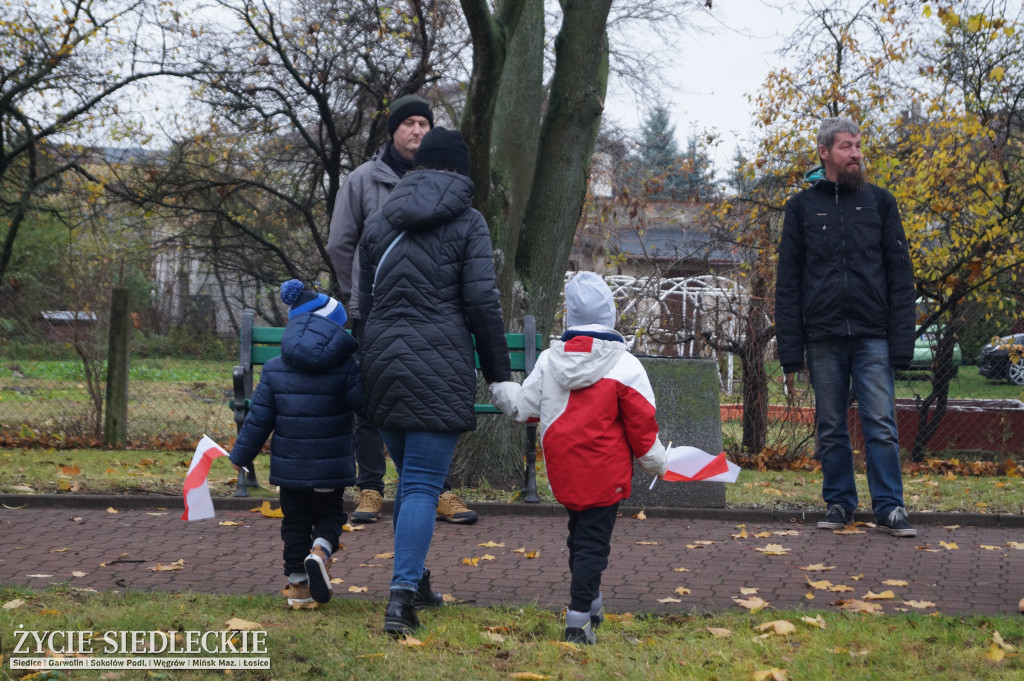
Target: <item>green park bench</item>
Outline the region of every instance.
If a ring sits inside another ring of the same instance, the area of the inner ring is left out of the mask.
[[[260,327],[253,324],[255,312],[247,308],[243,313],[240,331],[239,363],[233,368],[233,398],[229,404],[233,411],[236,428],[240,430],[251,405],[255,367],[260,366],[281,353],[280,343],[284,332],[284,327]],[[544,337],[536,332],[535,317],[526,315],[523,320],[524,333],[506,333],[512,371],[529,374],[535,364],[537,353],[544,349]],[[536,452],[536,424],[527,424],[526,461],[527,461],[523,492],[524,502],[539,503],[535,474]],[[234,497],[249,497],[247,487],[259,487],[253,465],[248,473],[240,472]],[[501,414],[500,410],[490,404],[478,403],[473,406],[477,414]],[[533,344],[526,342],[531,337],[536,340]],[[475,357],[479,369],[479,356]]]

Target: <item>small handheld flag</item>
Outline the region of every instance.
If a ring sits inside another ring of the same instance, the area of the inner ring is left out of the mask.
[[[208,487],[208,477],[212,462],[216,458],[227,455],[227,452],[205,434],[197,446],[184,483],[184,501],[185,511],[180,519],[192,521],[215,517],[211,494]]]
[[[704,481],[735,482],[741,469],[737,464],[727,461],[724,451],[715,456],[697,448],[688,446],[671,447],[667,448],[666,471],[663,478],[667,481]],[[656,476],[650,487],[651,489],[658,479]]]

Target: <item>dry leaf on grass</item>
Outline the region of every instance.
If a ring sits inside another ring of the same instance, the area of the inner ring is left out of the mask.
[[[518,679],[526,681],[544,681],[551,678],[550,676],[529,672],[518,672],[510,675],[509,679]]]
[[[753,672],[751,677],[752,681],[787,681],[787,672],[784,670],[776,668],[772,668],[767,670],[762,670]]]
[[[263,630],[264,626],[259,623],[245,620],[238,618],[231,618],[225,622],[225,627],[230,631],[256,631]]]
[[[745,599],[733,598],[734,602],[735,602],[742,607],[751,611],[752,612],[757,612],[769,606],[769,603],[757,596],[752,596],[751,598]]]
[[[183,558],[179,558],[178,560],[165,565],[159,562],[153,567],[147,569],[150,571],[158,572],[163,571],[176,571],[184,568],[185,563]]]
[[[811,626],[821,629],[826,629],[826,623],[821,615],[817,615],[817,616],[813,618],[806,616],[800,618],[800,622],[801,621]]]
[[[805,566],[799,567],[800,570],[813,572],[828,571],[834,570],[836,566],[826,566],[822,563],[818,563]]]
[[[704,628],[715,638],[728,638],[732,636],[732,631],[728,629],[724,628],[708,627]]]
[[[492,643],[501,644],[506,641],[506,637],[500,634],[488,631],[480,632],[483,637]]]
[[[2,605],[2,609],[7,610],[15,609],[24,605],[25,600],[18,598],[10,600]]]
[[[421,641],[407,634],[405,634],[402,639],[398,640],[398,644],[411,647],[420,647],[425,645],[425,641]]]
[[[776,635],[788,635],[796,631],[796,627],[790,622],[786,620],[777,620],[764,623],[756,627],[760,631],[767,631],[769,630]]]

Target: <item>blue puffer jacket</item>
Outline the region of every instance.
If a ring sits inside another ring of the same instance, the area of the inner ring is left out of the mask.
[[[359,364],[353,356],[358,346],[355,340],[338,324],[319,315],[307,313],[290,318],[282,339],[282,354],[265,364],[248,413],[230,456],[232,463],[246,467],[253,461],[272,432],[269,482],[272,484],[295,489],[336,488],[354,485],[356,478],[353,444],[353,413],[366,413]]]

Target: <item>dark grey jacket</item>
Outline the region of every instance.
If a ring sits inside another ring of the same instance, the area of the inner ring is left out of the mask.
[[[473,333],[485,381],[510,381],[510,365],[493,265],[493,250],[484,217],[472,207],[474,185],[467,177],[447,171],[419,170],[407,174],[388,197],[381,210],[368,218],[359,246],[359,257],[362,264],[359,291],[360,308],[365,325],[361,363],[370,423],[379,427],[440,432],[461,432],[475,429],[476,420],[473,408],[476,386]]]
[[[891,367],[907,368],[913,356],[915,329],[915,289],[912,266],[896,201],[890,192],[867,183],[857,191],[843,190],[831,181],[821,180],[794,195],[787,204],[778,261],[775,311],[779,357],[786,374],[803,368],[805,342],[847,337],[883,338],[888,341]]]

